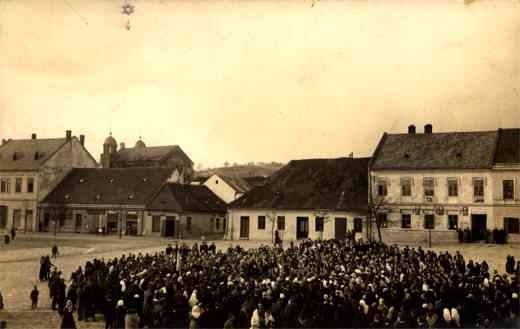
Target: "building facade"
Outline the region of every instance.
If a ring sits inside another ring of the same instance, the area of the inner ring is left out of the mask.
[[[337,159],[316,159],[291,161],[288,165],[269,178],[266,183],[261,186],[254,188],[228,206],[229,225],[227,229],[227,237],[234,240],[246,239],[272,241],[274,233],[277,229],[284,241],[292,241],[304,239],[328,239],[332,238],[344,239],[349,231],[362,235],[364,230],[363,223],[367,215],[368,173],[368,158],[341,158]]]
[[[499,145],[506,137],[501,131],[434,133],[431,125],[426,125],[423,133],[417,134],[412,124],[406,134],[384,134],[371,160],[369,181],[372,197],[371,202],[378,210],[377,216],[387,240],[408,242],[427,241],[432,233],[432,241],[458,241],[457,229],[470,229],[473,240],[484,240],[493,229],[504,229],[504,217],[518,218],[518,197],[514,191],[520,172],[512,163],[497,165],[496,160],[499,155]],[[508,200],[503,201],[504,181],[511,186]],[[515,230],[509,230],[510,239],[516,240]]]
[[[251,186],[243,179],[239,177],[232,177],[219,174],[214,174],[206,180],[203,184],[207,187],[221,199],[225,202],[229,203],[237,199],[243,195],[250,190],[251,190]]]
[[[14,228],[24,231],[35,231],[41,228],[37,220],[38,216],[38,202],[44,198],[61,180],[72,168],[81,167],[92,168],[97,166],[96,162],[84,146],[85,142],[85,135],[80,135],[79,139],[72,135],[71,131],[67,130],[64,138],[44,139],[38,139],[36,134],[32,134],[31,139],[17,140],[3,140],[0,150],[0,230]]]

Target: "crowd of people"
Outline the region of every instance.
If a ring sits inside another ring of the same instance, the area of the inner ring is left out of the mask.
[[[238,246],[221,251],[205,243],[191,247],[176,244],[159,253],[151,254],[131,254],[108,260],[94,259],[72,273],[69,289],[65,292],[61,273],[55,270],[51,276],[58,311],[63,314],[63,328],[75,328],[72,313],[76,312],[78,321],[95,320],[95,313],[103,313],[107,328],[307,328],[311,327],[328,328],[391,328],[520,327],[519,281],[520,265],[508,258],[510,275],[490,271],[486,262],[465,261],[461,254],[437,253],[419,248],[401,248],[373,242],[328,240],[324,241],[307,241],[286,249],[268,246],[245,250]]]

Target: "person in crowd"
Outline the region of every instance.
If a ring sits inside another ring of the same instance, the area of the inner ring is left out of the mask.
[[[13,226],[10,231],[11,235],[11,239],[13,242],[16,236],[16,231],[17,231],[16,227]]]
[[[31,304],[31,309],[36,309],[38,305],[39,292],[36,285],[35,285],[30,294]]]
[[[54,258],[58,258],[56,257],[60,254],[59,253],[58,247],[56,243],[55,242],[51,250],[52,256]]]
[[[505,267],[506,269],[506,273],[510,274],[510,275],[514,274],[515,270],[515,260],[514,256],[510,255],[508,255],[506,259],[506,263]]]
[[[67,300],[66,304],[64,307],[63,311],[63,315],[61,325],[61,329],[76,329],[76,326],[75,321],[73,315],[73,310],[72,301],[68,300]]]
[[[1,291],[0,292],[0,310],[3,310],[4,309],[4,305],[3,298]]]
[[[370,241],[308,240],[284,249],[265,245],[247,250],[237,246],[215,251],[203,241],[190,247],[185,244],[176,247],[167,255],[166,251],[150,254],[130,254],[111,259],[93,259],[84,265],[83,272],[72,275],[70,286],[76,287],[78,299],[78,321],[101,310],[105,313],[106,328],[122,328],[126,327],[171,328],[284,328],[313,327],[326,328],[389,327],[402,328],[417,327],[440,328],[498,326],[503,318],[520,328],[518,295],[520,275],[502,275],[490,269],[486,262],[465,261],[460,253],[438,253],[420,248],[403,247]],[[59,274],[51,274],[54,290],[59,290]],[[54,291],[53,296],[59,295],[58,291]]]

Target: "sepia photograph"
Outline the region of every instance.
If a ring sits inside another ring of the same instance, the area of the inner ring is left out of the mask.
[[[0,329],[138,329],[415,328],[520,328],[520,0],[0,0]]]

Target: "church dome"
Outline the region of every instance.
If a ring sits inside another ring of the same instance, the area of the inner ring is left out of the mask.
[[[112,135],[112,133],[110,133],[110,134],[105,140],[104,145],[111,145],[117,147],[117,143],[115,139]]]
[[[142,140],[141,138],[136,142],[135,147],[136,148],[145,148],[146,146],[146,145]]]

